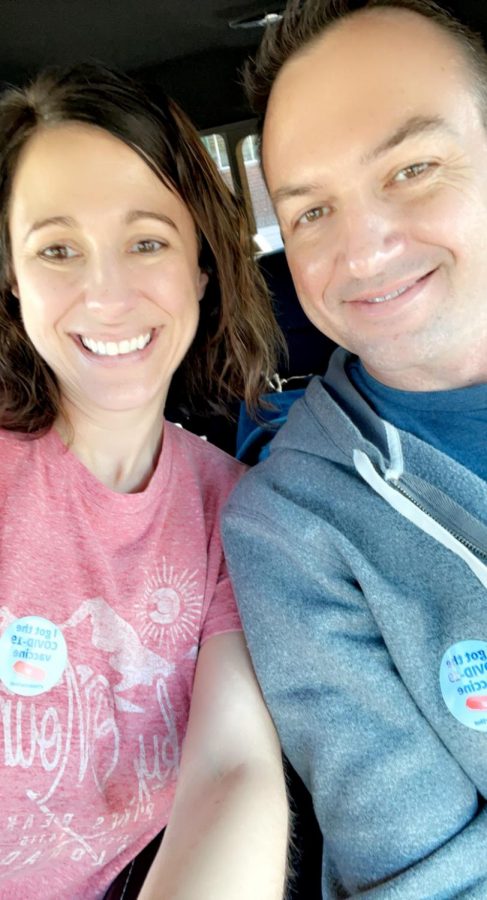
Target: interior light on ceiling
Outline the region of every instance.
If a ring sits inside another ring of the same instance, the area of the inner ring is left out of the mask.
[[[282,13],[271,12],[252,17],[235,19],[228,22],[229,27],[235,29],[264,28],[277,22],[282,18]]]

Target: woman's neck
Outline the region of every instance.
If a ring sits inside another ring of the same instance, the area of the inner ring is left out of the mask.
[[[107,487],[114,491],[122,493],[136,493],[144,490],[154,473],[162,446],[163,422],[163,407],[142,412],[140,410],[117,412],[99,410],[95,415],[87,415],[75,405],[65,402],[62,414],[57,419],[55,427],[62,440],[94,476]]]

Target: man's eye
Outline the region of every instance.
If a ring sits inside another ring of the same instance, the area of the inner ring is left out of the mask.
[[[309,224],[314,222],[321,218],[325,217],[329,211],[329,208],[326,206],[320,206],[307,210],[298,220],[298,224]]]
[[[78,253],[67,245],[62,245],[54,244],[56,245],[51,245],[43,249],[38,255],[43,258],[49,260],[61,260],[70,259],[78,256]]]
[[[138,253],[147,254],[155,253],[162,249],[163,247],[168,246],[163,242],[158,240],[152,239],[143,239],[145,240],[138,241],[132,245],[129,252],[136,254]]]
[[[402,169],[396,173],[392,180],[395,182],[405,181],[413,179],[421,175],[429,169],[431,168],[431,163],[427,162],[422,162],[410,165]]]

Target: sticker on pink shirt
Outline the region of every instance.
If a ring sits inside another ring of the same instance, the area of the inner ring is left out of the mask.
[[[64,637],[60,629],[50,620],[37,616],[27,616],[15,620],[8,626],[0,639],[0,679],[7,688],[14,693],[23,696],[34,696],[47,692],[59,682],[65,669],[67,661],[67,649]]]

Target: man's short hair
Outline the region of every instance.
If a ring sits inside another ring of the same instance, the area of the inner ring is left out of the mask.
[[[464,57],[473,77],[473,88],[476,93],[484,122],[487,126],[487,56],[481,36],[460,22],[444,9],[432,0],[289,0],[281,19],[267,28],[255,58],[248,61],[244,71],[244,84],[251,107],[258,118],[259,128],[261,132],[272,87],[281,69],[290,58],[321,36],[324,31],[354,13],[383,8],[409,10],[433,21],[451,37]]]

